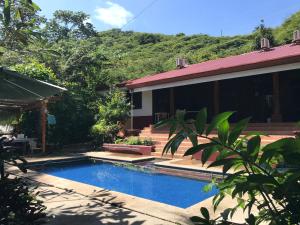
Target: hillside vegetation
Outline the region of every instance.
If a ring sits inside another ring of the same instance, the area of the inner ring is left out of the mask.
[[[253,50],[254,42],[256,33],[254,28],[253,34],[228,37],[217,37],[201,34],[188,36],[182,33],[175,35],[169,35],[142,33],[127,31],[123,32],[117,29],[107,31],[99,33],[102,43],[100,44],[105,50],[105,52],[112,52],[117,53],[119,58],[115,63],[113,73],[125,78],[134,78],[165,71],[175,68],[175,59],[179,57],[186,58],[190,64],[197,63],[208,60],[248,52]],[[290,17],[280,26],[271,30],[275,40],[275,45],[279,45],[291,42],[293,31],[300,28],[300,11]]]
[[[278,45],[291,42],[293,31],[300,28],[300,12],[293,15],[276,28],[267,28],[263,23],[254,28],[252,34],[244,35],[220,37],[215,37],[203,34],[195,35],[186,35],[182,33],[171,35],[144,33],[114,29],[102,32],[97,32],[92,24],[88,23],[89,15],[82,12],[76,12],[61,10],[55,12],[52,19],[48,20],[40,16],[38,7],[33,8],[24,6],[17,10],[11,9],[11,18],[5,21],[6,15],[2,14],[4,5],[0,5],[0,45],[0,66],[8,67],[28,76],[63,86],[69,89],[63,99],[55,104],[51,105],[50,112],[56,116],[57,124],[49,129],[48,140],[53,143],[65,144],[86,141],[89,136],[91,128],[95,121],[94,115],[98,113],[99,106],[104,105],[107,99],[100,95],[98,91],[126,80],[175,69],[175,59],[180,57],[188,60],[189,64],[197,63],[209,60],[248,52],[258,48],[261,37],[268,37],[273,45]],[[29,136],[38,136],[32,128],[32,123],[29,118],[38,121],[38,117],[30,114],[25,116],[23,122],[23,128]],[[14,4],[19,2],[22,7],[22,0],[16,0]],[[20,9],[23,13],[19,13]]]

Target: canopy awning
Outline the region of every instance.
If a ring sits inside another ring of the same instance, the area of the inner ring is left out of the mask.
[[[49,83],[30,78],[26,76],[10,70],[0,67],[0,106],[12,106],[10,107],[26,106],[34,103],[40,101],[44,100],[57,95],[67,90],[66,89]]]

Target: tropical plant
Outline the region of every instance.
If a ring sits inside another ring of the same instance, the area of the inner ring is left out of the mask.
[[[137,145],[142,145],[151,146],[155,143],[149,138],[147,138],[141,139],[140,137],[136,136],[130,136],[124,139],[117,139],[115,142],[115,144],[120,144]]]
[[[213,204],[215,211],[221,202],[226,198],[236,199],[237,204],[227,209],[217,218],[211,218],[206,208],[201,208],[201,217],[192,217],[191,220],[196,224],[210,225],[217,224],[231,224],[230,221],[235,212],[240,208],[247,214],[246,220],[247,224],[253,225],[265,223],[275,225],[283,225],[300,224],[300,168],[299,164],[300,156],[300,138],[285,138],[263,146],[261,142],[261,134],[256,132],[251,132],[246,135],[241,135],[248,125],[249,117],[240,121],[233,126],[230,125],[229,120],[234,112],[224,112],[214,117],[210,124],[206,126],[207,120],[207,113],[206,109],[201,109],[193,123],[192,127],[187,124],[184,114],[179,113],[174,117],[168,120],[160,122],[155,126],[162,126],[166,124],[170,126],[169,140],[164,148],[163,153],[171,152],[174,155],[183,140],[187,138],[192,142],[193,146],[185,152],[185,156],[192,155],[198,152],[202,151],[202,156],[201,160],[203,164],[208,163],[208,167],[217,167],[222,166],[224,175],[228,170],[232,171],[220,182],[217,185],[219,192],[213,199]],[[211,155],[218,153],[217,159],[213,162],[207,162]],[[215,129],[217,133],[217,137],[212,137],[210,134]],[[199,137],[206,139],[206,143],[199,143]],[[242,221],[238,224],[245,224]]]
[[[37,32],[41,23],[45,20],[36,13],[41,9],[31,0],[0,0],[0,45],[7,47],[10,49],[19,49],[27,45],[34,39],[40,37],[39,33]]]
[[[92,128],[92,134],[96,137],[98,141],[104,141],[113,142],[115,139],[117,134],[121,127],[126,121],[129,117],[130,108],[130,104],[124,92],[120,90],[116,89],[109,92],[102,101],[98,103],[98,115],[97,113],[98,120]]]
[[[54,42],[65,39],[84,39],[98,35],[94,28],[89,19],[89,15],[83,12],[75,12],[67,10],[58,10],[54,12],[53,17],[50,21],[46,22],[46,26],[43,30],[45,35],[49,41]]]
[[[37,200],[33,191],[29,190],[28,185],[22,180],[13,176],[12,178],[9,177],[9,173],[5,171],[5,164],[10,165],[17,166],[21,171],[26,172],[26,160],[17,153],[13,147],[4,146],[4,142],[6,138],[0,138],[0,203],[0,224],[9,225],[32,225],[39,224],[43,223],[44,213],[45,207],[43,206],[41,201]]]
[[[0,224],[7,225],[35,225],[42,224],[46,221],[44,219],[45,215],[44,211],[46,207],[42,205],[41,201],[37,199],[35,195],[31,189],[29,189],[28,184],[21,179],[17,178],[6,178],[0,180],[0,216]]]
[[[35,60],[31,61],[33,62],[22,63],[24,64],[17,64],[11,67],[14,70],[20,73],[29,77],[43,81],[54,83],[58,82],[57,81],[57,78],[53,71],[48,67],[47,67],[43,64],[38,62]]]

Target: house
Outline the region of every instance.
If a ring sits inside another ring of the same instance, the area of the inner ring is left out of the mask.
[[[294,43],[277,47],[264,49],[240,55],[227,57],[191,65],[186,65],[183,60],[177,60],[178,69],[133,80],[127,81],[125,85],[133,94],[133,128],[142,128],[154,123],[161,117],[165,117],[172,116],[178,110],[184,110],[192,117],[203,107],[207,107],[209,117],[224,111],[233,110],[237,112],[233,119],[235,121],[248,116],[252,116],[252,123],[294,122],[300,120],[300,106],[298,97],[300,92],[300,46],[296,41]]]
[[[300,31],[294,33],[294,43],[272,48],[267,39],[262,39],[262,49],[248,53],[204,62],[198,64],[188,65],[181,59],[177,59],[177,69],[132,80],[126,82],[125,86],[131,93],[133,105],[131,123],[131,128],[143,130],[141,135],[155,137],[154,133],[159,134],[151,125],[163,118],[169,117],[175,114],[177,110],[185,110],[187,117],[194,117],[201,108],[207,107],[209,120],[218,113],[226,111],[236,111],[233,117],[232,123],[251,115],[251,124],[249,129],[267,131],[268,134],[274,134],[276,140],[284,135],[292,135],[296,128],[294,121],[300,121],[300,72]],[[162,148],[167,138],[160,142]],[[266,142],[275,141],[273,137]],[[161,132],[160,139],[165,132]]]

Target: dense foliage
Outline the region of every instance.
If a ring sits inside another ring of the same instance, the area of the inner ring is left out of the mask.
[[[19,155],[13,147],[8,146],[5,138],[1,138],[0,141],[0,205],[0,224],[7,225],[32,225],[39,224],[43,223],[43,219],[45,216],[44,212],[45,208],[42,204],[42,202],[36,199],[35,195],[25,182],[19,178],[10,175],[5,169],[5,164],[17,166],[21,171],[26,172],[25,166],[26,162],[24,158]],[[6,142],[6,145],[3,144]]]
[[[33,192],[29,189],[28,185],[22,180],[18,178],[7,178],[0,180],[0,216],[0,224],[7,225],[35,225],[42,224],[46,221],[44,219],[45,215],[44,211],[45,207],[43,206],[41,201],[37,200]]]
[[[92,132],[94,136],[100,142],[107,141],[111,142],[115,140],[118,132],[122,127],[126,121],[129,117],[130,107],[130,103],[126,97],[125,93],[119,90],[112,90],[107,94],[103,100],[98,103],[98,115],[97,113],[98,120],[92,128]]]
[[[207,113],[206,109],[202,109],[198,114],[191,127],[190,122],[185,120],[185,115],[181,113],[177,113],[175,117],[157,124],[157,126],[168,124],[170,128],[169,140],[164,149],[163,153],[171,151],[172,155],[176,152],[183,140],[187,138],[192,142],[193,146],[185,152],[185,156],[192,155],[202,151],[201,159],[203,164],[208,163],[208,167],[223,167],[224,174],[231,170],[229,174],[220,182],[216,184],[220,192],[214,197],[213,201],[214,209],[217,209],[220,203],[226,198],[231,198],[236,200],[236,205],[225,209],[218,218],[211,218],[209,212],[206,208],[201,208],[202,217],[191,217],[192,221],[196,224],[211,225],[221,224],[226,225],[230,224],[232,216],[240,209],[244,211],[247,216],[246,220],[247,224],[253,225],[260,224],[285,225],[300,224],[300,168],[299,164],[300,156],[300,140],[298,137],[294,138],[285,138],[263,146],[261,142],[261,134],[254,132],[245,135],[241,135],[247,126],[249,118],[240,121],[231,127],[228,121],[234,112],[225,112],[218,115],[213,118],[210,124],[206,127],[207,119]],[[217,159],[212,162],[207,162],[211,155],[218,153]],[[217,132],[217,137],[212,138],[210,135],[215,128]],[[198,137],[205,138],[208,142],[200,143]]]
[[[18,0],[10,1],[0,0],[0,66],[10,67],[29,76],[54,83],[68,88],[68,94],[59,102],[50,106],[52,112],[57,118],[57,125],[51,127],[49,140],[53,143],[65,144],[89,139],[89,131],[92,125],[93,118],[98,110],[97,103],[103,99],[97,91],[109,88],[122,81],[168,70],[175,69],[175,59],[179,57],[187,59],[190,64],[247,52],[257,48],[261,36],[270,37],[272,44],[276,45],[290,42],[292,38],[292,33],[300,24],[300,13],[295,14],[284,22],[282,26],[274,29],[266,27],[263,23],[255,29],[252,34],[229,37],[214,37],[202,34],[188,36],[182,33],[175,35],[152,34],[114,29],[101,32],[97,32],[89,21],[89,15],[82,12],[76,12],[60,10],[54,12],[52,19],[48,20],[41,16],[39,7],[29,0]],[[79,124],[83,125],[77,129],[73,126],[69,127],[65,124]]]
[[[154,142],[149,138],[145,138],[143,139],[137,136],[130,136],[124,139],[117,139],[115,142],[115,144],[120,144],[137,145],[143,145],[150,146],[154,145]]]

